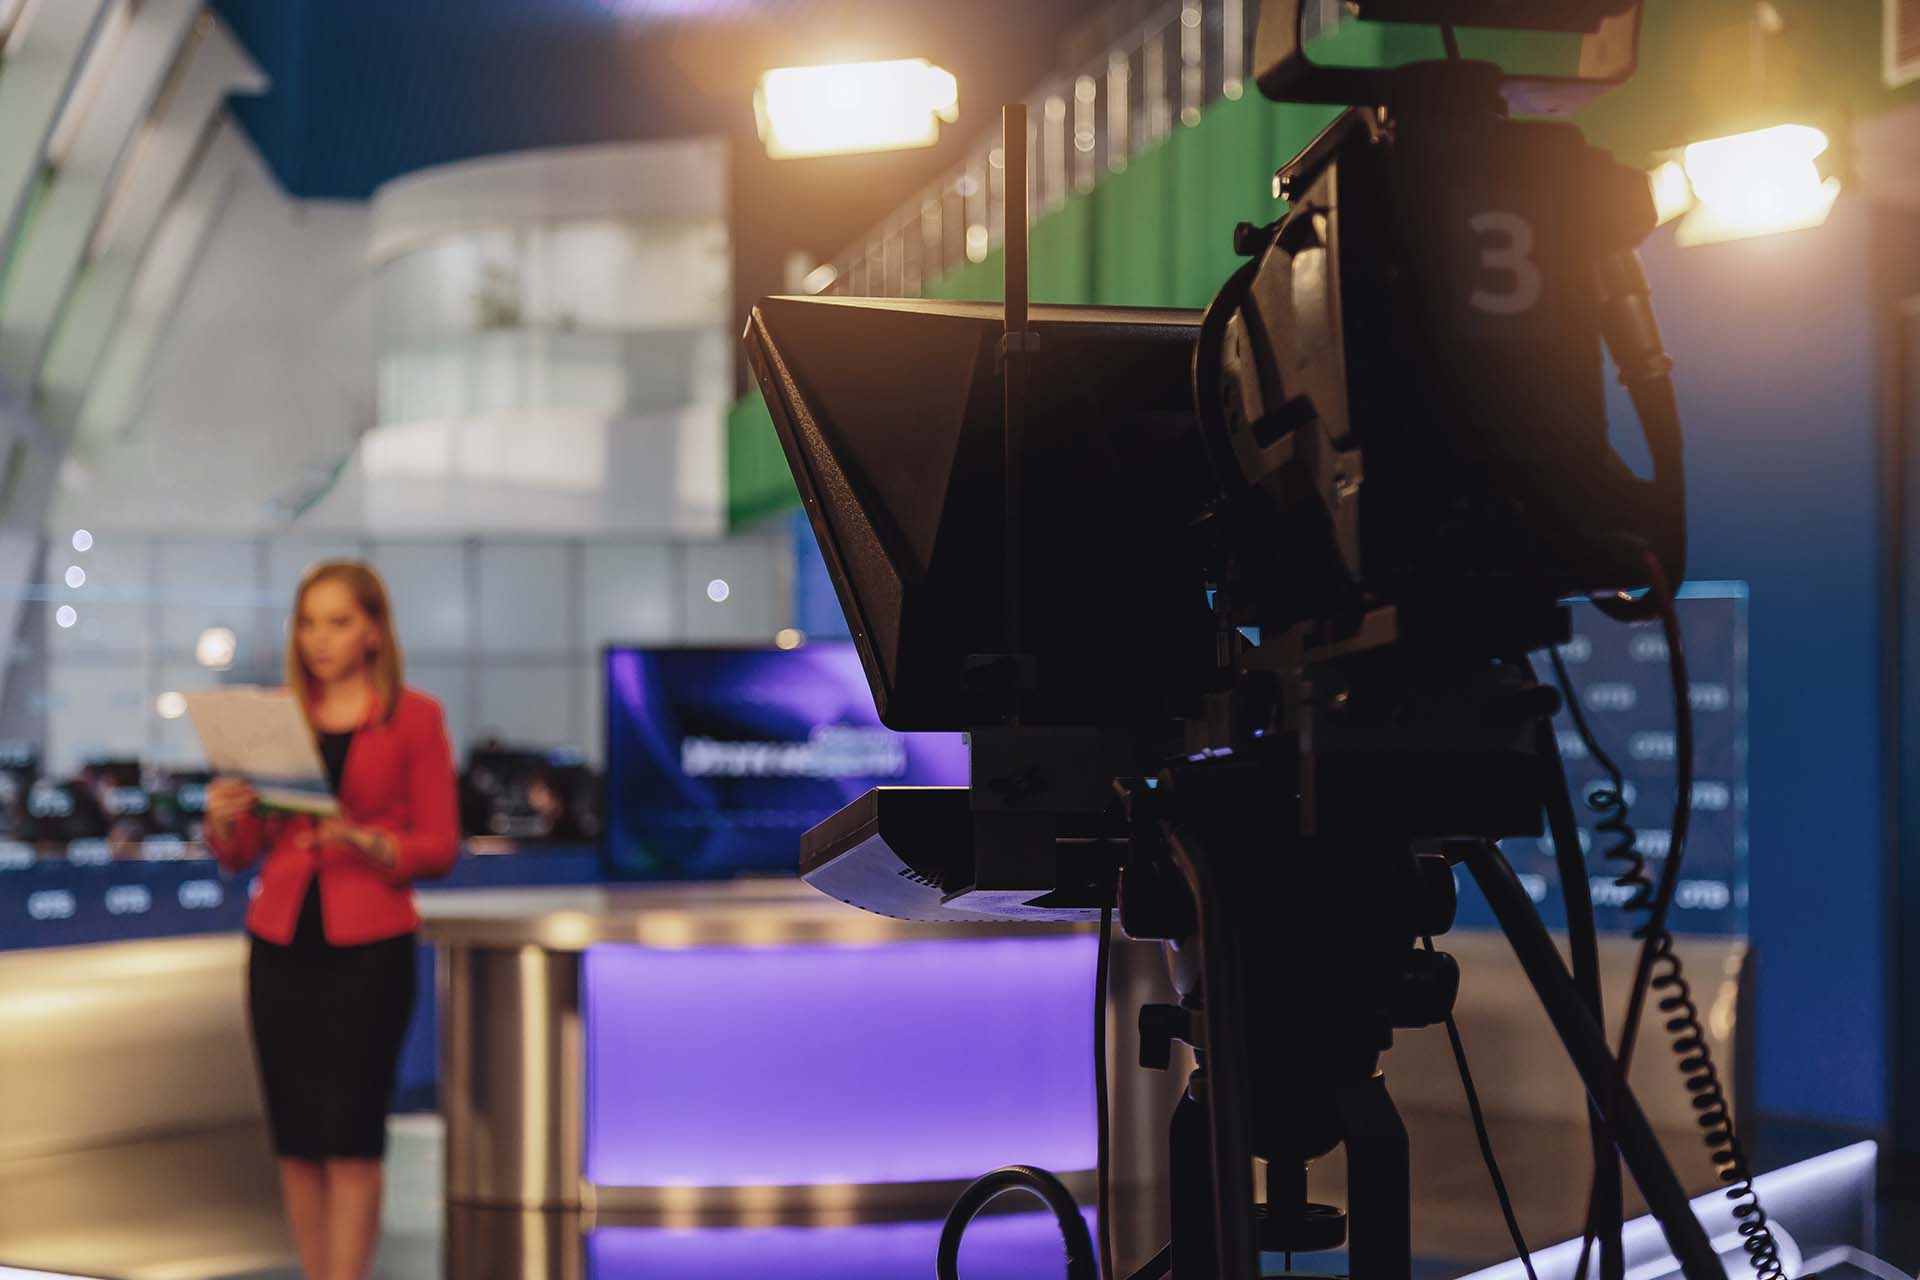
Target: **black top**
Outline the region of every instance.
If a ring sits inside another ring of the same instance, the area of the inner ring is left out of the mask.
[[[340,794],[348,751],[354,736],[354,730],[340,733],[321,732],[317,737],[330,788],[336,797]]]
[[[301,950],[325,949],[330,945],[325,938],[318,874],[309,881],[290,947]],[[318,744],[331,791],[337,796],[340,792],[348,753],[354,734],[353,730],[341,733],[318,733]]]

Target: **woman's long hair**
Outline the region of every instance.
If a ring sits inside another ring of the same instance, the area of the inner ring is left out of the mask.
[[[369,657],[369,676],[380,704],[380,716],[389,720],[397,710],[404,674],[404,657],[394,625],[386,586],[378,572],[364,562],[340,560],[317,563],[304,574],[296,590],[285,655],[285,676],[288,687],[298,693],[303,710],[308,710],[317,691],[300,653],[298,639],[298,613],[309,590],[322,582],[336,582],[346,587],[380,632],[379,649]]]

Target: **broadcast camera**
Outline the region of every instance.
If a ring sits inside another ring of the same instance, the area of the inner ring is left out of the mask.
[[[1407,1138],[1376,1068],[1395,1031],[1449,1018],[1459,973],[1429,941],[1452,924],[1455,865],[1464,862],[1486,893],[1586,1082],[1593,1107],[1602,1274],[1618,1263],[1618,1158],[1624,1158],[1692,1280],[1723,1274],[1605,1041],[1595,970],[1571,977],[1493,841],[1538,832],[1566,801],[1549,719],[1560,703],[1525,658],[1567,639],[1566,598],[1592,596],[1619,618],[1672,617],[1671,589],[1684,575],[1685,513],[1678,412],[1636,247],[1656,223],[1648,182],[1561,122],[1513,116],[1572,107],[1631,73],[1640,13],[1634,0],[1265,0],[1256,44],[1257,82],[1267,97],[1347,107],[1274,181],[1285,208],[1271,223],[1221,229],[1245,260],[1205,312],[1027,305],[1024,117],[1006,130],[1008,301],[996,304],[828,298],[767,298],[751,313],[747,348],[886,725],[970,733],[971,787],[877,789],[807,835],[800,866],[809,883],[860,908],[912,919],[1119,919],[1128,936],[1165,940],[1180,1004],[1141,1012],[1145,1056],[1164,1068],[1172,1041],[1191,1043],[1199,1066],[1171,1123],[1173,1241],[1143,1274],[1247,1280],[1263,1252],[1348,1246],[1355,1280],[1408,1276]],[[1437,24],[1448,56],[1390,68],[1325,66],[1309,56],[1332,26]],[[1578,42],[1578,75],[1518,75],[1461,56],[1454,24],[1560,33]],[[1601,345],[1633,395],[1653,467],[1639,476],[1609,443]],[[1308,1201],[1306,1165],[1343,1143],[1349,1152],[1348,1214]],[[1253,1157],[1269,1161],[1265,1201],[1252,1188]]]

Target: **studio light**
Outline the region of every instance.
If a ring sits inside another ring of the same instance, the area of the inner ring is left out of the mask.
[[[156,714],[163,719],[173,720],[183,717],[188,709],[185,695],[177,691],[166,691],[158,695],[155,702]]]
[[[760,135],[771,158],[782,159],[882,151],[931,146],[938,140],[940,123],[958,120],[957,82],[951,73],[920,59],[774,69],[763,74],[755,91],[755,106]]]
[[[232,666],[237,653],[237,636],[232,629],[221,626],[207,627],[198,637],[195,648],[195,658],[200,665],[209,669],[224,670]]]
[[[1695,196],[1684,167],[1678,160],[1672,160],[1661,164],[1649,173],[1659,224],[1664,225],[1683,215],[1695,206]]]
[[[802,291],[808,294],[822,294],[832,287],[839,279],[838,268],[831,264],[821,264],[807,273],[802,282]]]
[[[1842,187],[1838,178],[1822,176],[1815,162],[1829,146],[1827,134],[1809,125],[1785,124],[1695,143],[1682,148],[1679,161],[1661,165],[1651,177],[1663,221],[1685,211],[1676,234],[1679,245],[1688,246],[1773,234],[1823,225]]]

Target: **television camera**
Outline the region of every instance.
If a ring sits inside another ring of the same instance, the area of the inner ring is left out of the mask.
[[[1636,247],[1656,224],[1648,182],[1560,121],[1519,116],[1566,111],[1631,74],[1640,17],[1635,0],[1265,0],[1256,42],[1257,83],[1269,98],[1346,108],[1275,176],[1278,218],[1229,230],[1243,262],[1205,312],[1028,304],[1024,109],[1008,108],[1005,305],[827,297],[764,299],[748,322],[748,351],[887,727],[970,733],[971,787],[876,789],[807,835],[800,870],[818,889],[873,912],[914,919],[1118,919],[1128,937],[1164,941],[1180,1003],[1141,1011],[1144,1056],[1165,1068],[1175,1039],[1193,1045],[1197,1067],[1171,1122],[1172,1242],[1140,1275],[1248,1280],[1263,1253],[1348,1247],[1355,1280],[1404,1280],[1411,1268],[1407,1138],[1377,1065],[1394,1032],[1448,1019],[1459,972],[1430,942],[1452,924],[1455,866],[1464,864],[1484,890],[1586,1085],[1592,1108],[1601,1274],[1618,1274],[1619,1162],[1623,1158],[1691,1280],[1723,1274],[1605,1039],[1589,915],[1571,975],[1494,842],[1554,828],[1565,874],[1586,885],[1549,719],[1560,702],[1526,659],[1567,639],[1567,598],[1591,596],[1619,619],[1665,618],[1685,565],[1685,509],[1678,410]],[[1329,23],[1436,24],[1448,56],[1389,68],[1324,65],[1311,57]],[[1579,44],[1577,75],[1516,75],[1459,55],[1457,24],[1557,33]],[[1632,394],[1653,465],[1643,477],[1609,443],[1601,346]],[[1344,1143],[1350,1167],[1346,1214],[1308,1200],[1307,1164]],[[956,1205],[948,1244],[993,1191],[1046,1180],[1014,1169]],[[1264,1199],[1253,1188],[1254,1157],[1269,1165]]]

